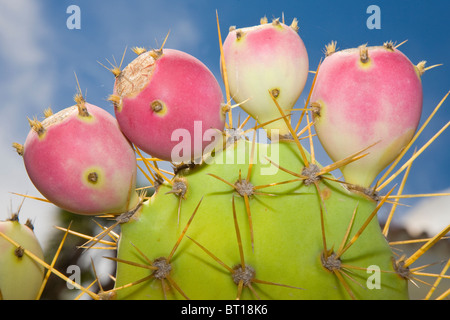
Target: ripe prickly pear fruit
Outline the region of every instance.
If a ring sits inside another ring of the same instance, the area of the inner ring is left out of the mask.
[[[261,25],[241,29],[231,28],[223,44],[223,50],[227,79],[231,97],[250,115],[260,123],[266,123],[280,117],[280,113],[273,101],[271,95],[275,98],[287,115],[293,108],[304,88],[307,78],[309,65],[307,52],[304,44],[297,32],[298,28],[296,19],[290,27],[276,20],[270,23],[263,19]],[[288,135],[289,131],[284,120],[280,119],[264,126],[270,137],[270,129],[278,129],[280,135]],[[222,74],[225,78],[225,73],[222,64]]]
[[[299,173],[306,171],[295,142],[286,140],[275,144],[255,144],[253,164],[249,173],[249,156],[251,141],[240,140],[214,156],[214,161],[180,171],[174,179],[185,184],[183,199],[171,192],[176,185],[162,184],[149,201],[145,202],[138,218],[121,225],[121,237],[118,248],[115,294],[118,299],[239,299],[404,299],[408,297],[407,282],[395,273],[392,261],[393,254],[380,229],[377,219],[373,219],[377,202],[347,190],[342,184],[317,177],[318,190],[313,182],[298,179],[284,170],[279,170],[265,159],[266,155],[281,168]],[[371,270],[376,267],[379,272],[374,276]],[[369,286],[379,283],[377,290]],[[177,217],[181,205],[180,223]]]
[[[391,44],[387,43],[383,46],[373,47],[362,47],[334,52],[334,48],[328,48],[328,54],[321,64],[311,96],[316,132],[324,148],[332,159],[336,161],[376,143],[368,150],[369,154],[365,157],[344,167],[342,171],[345,181],[364,187],[369,187],[380,172],[394,160],[414,135],[420,119],[422,108],[422,87],[420,74],[408,58]]]
[[[43,196],[56,205],[68,211],[80,214],[93,215],[110,213],[117,214],[127,211],[139,202],[135,186],[137,168],[135,153],[130,143],[122,133],[114,117],[105,110],[79,99],[75,105],[48,116],[41,122],[37,120],[30,120],[31,129],[24,145],[16,148],[23,156],[26,169],[30,179]]]
[[[0,239],[0,300],[30,300],[36,298],[43,281],[44,268],[25,254],[24,250],[26,249],[42,260],[44,258],[41,246],[34,234],[31,223],[21,224],[15,214],[11,219],[4,221],[0,221],[0,232],[20,245],[20,247],[15,246],[1,236]]]
[[[225,123],[225,118],[223,110],[223,98],[220,86],[212,73],[204,64],[194,57],[181,51],[170,49],[159,49],[140,53],[116,78],[114,92],[110,99],[114,104],[116,117],[123,132],[137,147],[154,157],[175,162],[188,162],[201,157],[204,150],[224,127]]]

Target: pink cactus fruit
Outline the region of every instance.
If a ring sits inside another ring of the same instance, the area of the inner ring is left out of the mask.
[[[342,159],[372,145],[367,151],[368,155],[344,167],[342,173],[347,182],[367,188],[371,185],[378,174],[395,159],[412,138],[418,126],[422,109],[422,94],[421,73],[417,67],[413,65],[407,57],[390,43],[375,47],[360,46],[359,48],[335,51],[335,42],[327,47],[327,55],[320,67],[311,96],[316,133],[329,156],[335,161]]]
[[[224,128],[225,118],[223,107],[223,97],[220,86],[211,71],[198,59],[182,51],[164,48],[157,50],[134,50],[139,55],[130,64],[117,74],[113,94],[110,98],[115,107],[115,114],[121,129],[134,145],[154,157],[175,162],[188,162],[201,157],[205,148],[213,143]]]
[[[289,27],[277,19],[271,23],[267,23],[267,19],[263,18],[260,25],[241,29],[231,28],[223,44],[223,51],[226,70],[222,67],[222,74],[225,78],[225,71],[230,91],[230,95],[244,110],[261,124],[269,122],[280,117],[281,115],[271,96],[275,97],[278,103],[287,115],[293,108],[304,88],[307,78],[309,69],[308,55],[304,44],[297,32],[298,28],[296,18]],[[284,120],[280,119],[264,126],[269,135],[272,129],[278,129],[280,135],[288,135],[289,131]]]
[[[76,105],[70,107],[53,114],[46,114],[46,119],[41,122],[37,120],[30,120],[31,129],[23,146],[15,144],[17,151],[22,154],[27,172],[32,182],[44,197],[56,205],[68,211],[80,214],[93,215],[110,213],[117,214],[128,211],[138,203],[138,196],[135,190],[136,173],[137,169],[135,153],[130,143],[122,133],[114,117],[106,111],[79,98]]]
[[[2,235],[0,238],[0,300],[27,300],[36,299],[43,281],[44,273],[44,268],[24,253],[26,249],[36,257],[42,260],[44,259],[43,251],[33,231],[33,227],[28,220],[25,224],[21,224],[18,219],[18,215],[13,215],[12,218],[5,221],[0,221],[0,231]],[[6,237],[17,243],[19,247],[15,246],[3,237]]]

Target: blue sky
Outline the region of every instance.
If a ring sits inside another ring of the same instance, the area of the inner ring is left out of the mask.
[[[1,173],[0,188],[0,219],[6,218],[10,212],[16,210],[22,199],[9,192],[39,195],[28,179],[21,160],[10,146],[12,142],[24,142],[29,129],[26,117],[41,116],[44,109],[50,106],[56,111],[72,105],[76,86],[74,72],[76,72],[83,92],[87,90],[87,100],[112,112],[112,106],[105,100],[112,92],[113,76],[98,63],[115,58],[119,61],[126,46],[159,47],[170,29],[167,47],[186,51],[204,62],[221,82],[219,67],[219,51],[215,15],[218,9],[223,39],[230,26],[244,27],[257,24],[261,17],[284,17],[289,24],[295,16],[299,21],[299,33],[307,47],[311,69],[315,69],[323,55],[323,47],[332,40],[336,40],[340,49],[356,47],[362,44],[380,45],[389,39],[398,43],[409,40],[399,48],[415,63],[425,59],[428,65],[443,64],[443,66],[427,71],[423,77],[424,101],[422,122],[428,116],[437,104],[450,89],[450,48],[448,15],[450,4],[447,0],[433,1],[281,1],[247,1],[165,0],[140,1],[98,0],[94,1],[14,0],[0,0],[0,94],[2,98],[0,123]],[[404,194],[440,192],[450,187],[450,175],[446,168],[450,160],[450,132],[445,132],[414,162]],[[450,120],[450,100],[448,100],[415,144],[420,147]],[[41,218],[45,214],[51,215],[52,206],[27,200],[21,214],[46,227],[52,223]],[[65,24],[70,15],[65,11],[69,5],[78,5],[81,10],[81,30],[69,30]],[[366,22],[370,15],[365,11],[369,5],[379,5],[381,12],[381,29],[367,29]],[[298,102],[302,104],[311,85],[312,74]],[[123,65],[133,60],[134,54],[128,50]],[[330,161],[322,151],[318,159],[325,164]]]

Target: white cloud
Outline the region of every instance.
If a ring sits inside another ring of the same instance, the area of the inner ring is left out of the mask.
[[[19,1],[3,1],[0,13],[0,63],[2,67],[1,91],[2,95],[2,109],[8,111],[8,117],[18,113],[18,108],[26,108],[32,106],[36,106],[46,101],[51,92],[50,79],[53,73],[49,63],[51,59],[47,40],[51,38],[51,30],[46,26],[46,22],[42,11],[37,2],[29,0],[21,0]],[[9,117],[8,123],[14,122]]]
[[[2,9],[0,12],[0,36],[3,46],[0,48],[2,56],[8,61],[14,65],[22,64],[26,66],[38,64],[44,57],[44,53],[38,49],[39,45],[38,43],[40,39],[45,32],[44,25],[39,14],[40,12],[37,2],[26,0],[18,1],[2,1]]]
[[[411,236],[416,237],[424,233],[431,237],[437,234],[450,224],[450,196],[441,196],[437,197],[430,197],[418,202],[412,209],[405,213],[402,219],[406,230]],[[439,193],[450,193],[450,188],[443,190]]]
[[[54,70],[50,67],[51,56],[50,49],[47,44],[52,35],[51,31],[47,26],[43,12],[38,2],[30,0],[22,0],[18,1],[2,1],[0,13],[0,67],[2,71],[2,77],[0,81],[0,93],[2,100],[0,107],[2,115],[0,119],[0,149],[2,153],[0,160],[0,202],[2,206],[0,210],[0,220],[8,218],[12,211],[16,211],[22,201],[21,197],[15,196],[11,192],[23,193],[38,196],[39,194],[29,180],[24,168],[22,159],[15,153],[12,147],[13,142],[23,143],[29,128],[26,117],[33,117],[37,110],[42,110],[47,107],[54,90]],[[49,220],[42,217],[52,216],[53,207],[48,204],[32,200],[26,200],[20,214],[21,221],[30,218],[35,222],[36,227],[35,231],[40,240],[45,237],[45,229],[49,227]]]

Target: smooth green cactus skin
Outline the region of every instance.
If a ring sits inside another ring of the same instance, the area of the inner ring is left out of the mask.
[[[230,271],[205,252],[196,242],[200,244],[224,264],[231,268],[240,264],[241,260],[233,214],[233,196],[245,263],[256,271],[253,278],[286,286],[264,284],[253,281],[251,285],[256,294],[245,284],[239,299],[347,299],[352,298],[334,272],[324,269],[321,259],[324,249],[321,222],[320,199],[314,184],[306,186],[302,180],[255,190],[266,195],[254,194],[249,197],[254,238],[252,243],[249,222],[244,199],[233,187],[213,176],[220,177],[234,185],[239,179],[239,170],[243,181],[247,178],[249,158],[252,142],[240,140],[218,155],[213,162],[180,172],[177,177],[187,180],[187,192],[181,202],[181,215],[178,223],[179,196],[169,192],[173,188],[167,183],[162,184],[150,200],[144,203],[140,215],[122,225],[122,232],[118,248],[118,259],[116,285],[118,299],[235,299],[238,295],[238,285],[234,282]],[[341,257],[342,265],[354,266],[360,269],[342,267],[339,273],[356,299],[408,299],[407,282],[396,274],[392,265],[392,251],[382,234],[376,216],[370,222],[356,241]],[[348,239],[354,236],[376,207],[377,203],[362,196],[348,191],[339,183],[322,179],[318,184],[324,200],[323,212],[327,250],[337,251],[341,245],[355,210],[356,214]],[[304,165],[296,145],[291,141],[282,141],[276,144],[256,144],[254,164],[251,169],[250,183],[255,186],[292,180],[297,177],[278,169],[275,174],[262,174],[262,170],[276,167],[267,161],[265,155],[281,167],[300,173]],[[198,210],[170,261],[171,269],[168,279],[163,280],[152,277],[135,285],[129,285],[152,275],[154,271],[140,266],[131,265],[125,261],[149,266],[156,258],[168,257],[200,201]],[[376,274],[366,270],[374,265],[381,271]],[[246,161],[237,162],[237,156],[247,154]],[[379,282],[379,289],[367,285]],[[276,159],[274,148],[279,148],[279,155]],[[173,283],[181,289],[185,296],[180,293]]]

